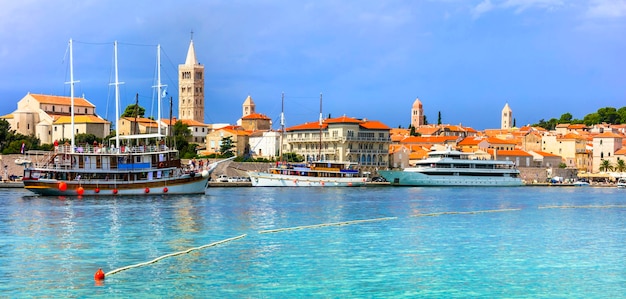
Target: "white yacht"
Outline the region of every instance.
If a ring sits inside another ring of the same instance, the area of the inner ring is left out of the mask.
[[[393,170],[379,171],[379,174],[387,180],[391,185],[400,186],[520,186],[524,184],[519,177],[519,171],[512,161],[484,160],[478,159],[469,159],[470,154],[454,150],[448,149],[441,151],[431,151],[426,159],[418,161],[415,166],[399,170]]]

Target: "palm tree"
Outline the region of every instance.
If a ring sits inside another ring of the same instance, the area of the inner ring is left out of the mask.
[[[618,172],[626,172],[626,162],[624,160],[620,159],[618,160],[617,161],[616,166],[613,168]]]
[[[613,169],[613,166],[612,166],[610,161],[608,160],[602,160],[599,166],[599,170],[602,171],[609,171]]]

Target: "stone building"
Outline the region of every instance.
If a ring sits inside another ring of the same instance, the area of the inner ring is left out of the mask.
[[[42,144],[49,144],[61,139],[71,139],[72,135],[88,133],[92,134],[101,139],[110,133],[110,122],[97,115],[95,111],[96,107],[86,99],[78,97],[74,97],[74,112],[75,116],[74,133],[71,129],[71,98],[63,96],[36,94],[29,93],[17,103],[17,110],[10,114],[2,117],[8,121],[12,130],[24,135],[32,135],[40,139]]]
[[[512,111],[507,102],[501,112],[501,129],[511,129],[513,126],[513,122]]]
[[[181,120],[190,119],[204,124],[204,109],[205,105],[204,86],[204,66],[198,63],[196,56],[193,40],[191,39],[185,63],[178,66],[179,74],[179,110],[178,115]]]
[[[303,156],[308,161],[324,160],[344,162],[356,162],[362,167],[383,168],[388,167],[390,136],[390,128],[381,122],[343,116],[335,118],[329,118],[322,121],[321,128],[319,122],[311,122],[287,128],[282,152],[293,152]]]

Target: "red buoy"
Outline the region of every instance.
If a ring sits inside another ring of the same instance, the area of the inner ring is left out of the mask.
[[[77,194],[79,195],[83,195],[84,193],[84,188],[82,187],[78,187],[76,190]]]
[[[96,272],[94,276],[94,280],[98,281],[100,280],[104,280],[105,278],[105,274],[100,267],[97,272]]]
[[[145,189],[145,193],[149,193],[150,191],[150,190],[147,186]]]
[[[94,192],[97,193],[101,192],[100,191],[100,189],[99,188],[95,188]]]
[[[67,189],[67,184],[64,182],[60,182],[58,185],[58,189],[61,191],[66,191]]]
[[[164,187],[163,190],[164,193],[167,193],[168,192],[168,188],[166,187]]]
[[[113,189],[113,193],[114,195],[118,193],[118,190],[117,189]]]

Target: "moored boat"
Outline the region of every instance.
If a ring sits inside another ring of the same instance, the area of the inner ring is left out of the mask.
[[[626,178],[619,178],[616,184],[616,187],[619,188],[626,188]]]
[[[49,153],[42,158],[40,162],[33,162],[25,167],[23,179],[24,188],[40,195],[62,195],[66,196],[81,195],[129,195],[152,194],[199,194],[204,193],[211,173],[218,164],[214,163],[204,170],[183,168],[176,149],[171,149],[163,145],[152,145],[148,146],[123,146],[118,148],[98,147],[89,147],[77,151],[68,146],[59,146],[58,150]],[[140,136],[126,136],[127,140],[137,137],[146,138],[155,138],[156,136],[138,135]]]
[[[478,159],[469,159],[470,154],[448,149],[441,151],[430,151],[427,158],[419,161],[413,167],[409,167],[402,170],[382,170],[378,173],[385,178],[392,186],[520,186],[524,184],[519,177],[519,171],[512,161],[484,160]]]
[[[107,145],[92,145],[76,146],[73,134],[69,144],[56,146],[54,151],[45,154],[37,159],[25,158],[23,182],[24,188],[41,195],[59,195],[63,196],[86,195],[129,195],[152,194],[204,194],[211,173],[220,163],[231,159],[219,161],[209,165],[204,169],[186,168],[182,166],[178,150],[165,146],[163,134],[158,133],[120,136],[117,130],[116,135],[111,141],[115,144]],[[74,82],[72,60],[72,40],[70,40],[69,50],[70,56],[71,128],[70,132],[74,132]],[[116,111],[116,128],[119,128],[119,86],[117,62],[117,42],[115,42],[115,83]],[[159,99],[157,121],[158,127],[157,131],[160,132],[161,116]],[[157,95],[161,95],[160,67],[158,72]],[[160,62],[160,45],[157,56]]]
[[[267,172],[249,172],[252,186],[259,187],[322,187],[326,186],[341,187],[354,187],[366,185],[367,178],[360,173],[359,170],[355,169],[353,163],[319,161],[308,164],[278,163],[275,167],[270,168]]]

